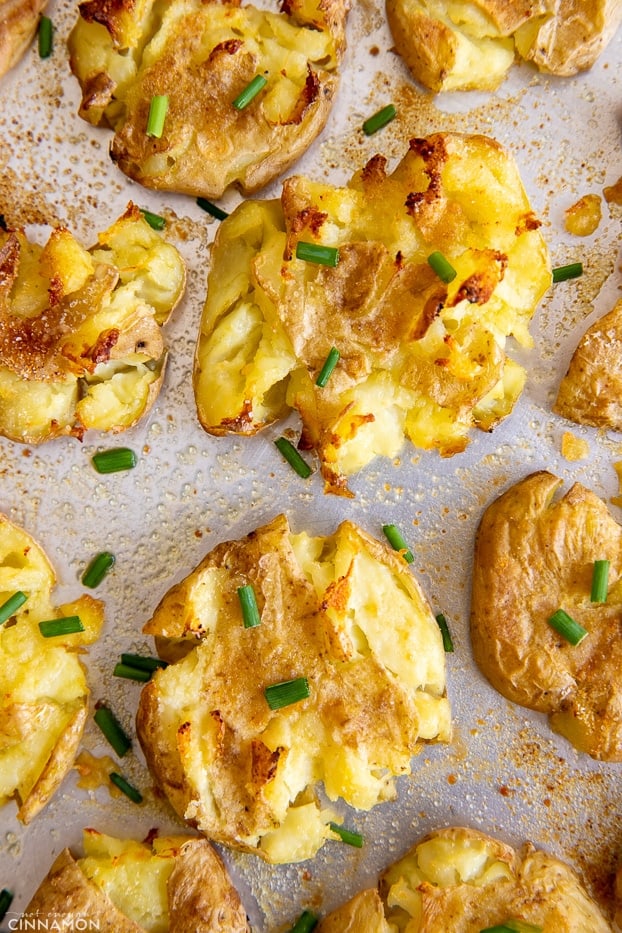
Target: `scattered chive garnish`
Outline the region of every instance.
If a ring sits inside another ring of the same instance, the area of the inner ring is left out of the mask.
[[[39,622],[39,627],[42,637],[49,638],[73,634],[84,631],[84,627],[79,616],[73,615]]]
[[[45,59],[51,56],[53,49],[53,26],[52,21],[49,17],[42,15],[39,22],[38,33],[38,49],[40,58]]]
[[[340,352],[333,346],[330,350],[316,380],[316,385],[321,388],[325,387],[337,364],[340,358]]]
[[[0,891],[0,922],[3,921],[10,906],[13,900],[14,896],[12,892],[5,888]]]
[[[136,466],[137,460],[136,454],[129,448],[114,448],[93,455],[92,460],[94,466],[99,473],[104,474],[132,469]]]
[[[395,118],[396,114],[396,109],[393,104],[389,104],[364,121],[363,126],[364,133],[369,136],[373,134],[385,126]]]
[[[238,588],[237,592],[241,607],[243,618],[244,627],[249,628],[254,627],[262,623],[253,586],[249,584]]]
[[[104,735],[119,757],[123,757],[131,747],[131,741],[124,731],[117,719],[108,707],[101,705],[96,710],[94,716],[94,720],[101,730]]]
[[[141,803],[143,799],[142,794],[121,776],[116,772],[110,772],[109,777],[110,781],[114,784],[133,802],[137,804]]]
[[[579,277],[583,274],[583,265],[580,261],[563,266],[554,268],[552,271],[552,279],[553,283],[557,283],[574,278]]]
[[[310,696],[309,684],[305,677],[300,677],[295,679],[274,684],[265,688],[264,693],[269,706],[273,711],[295,703]]]
[[[166,222],[165,218],[144,208],[140,208],[141,212],[145,220],[153,230],[161,231],[166,226]]]
[[[268,80],[262,75],[257,74],[237,97],[233,100],[232,104],[234,108],[240,111],[247,107],[250,103],[265,86]]]
[[[148,682],[151,678],[153,672],[140,668],[134,667],[121,662],[116,664],[113,670],[113,675],[119,677],[144,683]]]
[[[287,461],[301,478],[308,478],[312,472],[311,468],[298,452],[291,442],[284,437],[280,437],[274,441],[276,447]]]
[[[310,933],[314,930],[318,923],[318,917],[310,911],[305,910],[288,933]]]
[[[159,138],[162,136],[166,116],[168,111],[169,101],[168,95],[155,95],[151,98],[146,131],[147,135],[152,137]]]
[[[453,267],[440,251],[434,251],[428,258],[428,263],[433,270],[444,283],[450,283],[457,275],[456,271]]]
[[[83,585],[90,588],[94,588],[98,586],[115,563],[116,558],[111,552],[102,552],[93,558],[82,576],[81,581]]]
[[[0,625],[4,624],[26,601],[28,597],[21,591],[17,591],[4,602],[0,607]]]
[[[203,210],[215,218],[221,220],[226,219],[229,215],[228,213],[207,199],[202,197],[197,197],[196,200],[197,205]]]
[[[541,926],[528,923],[520,920],[508,919],[501,924],[480,930],[480,933],[543,933],[543,929]]]
[[[348,830],[333,822],[329,823],[330,830],[338,835],[343,842],[354,847],[362,848],[364,841],[363,836],[359,833],[354,831]]]
[[[588,632],[577,622],[562,609],[560,608],[548,619],[548,623],[572,645],[576,646],[587,636]]]
[[[594,562],[591,590],[591,602],[596,603],[605,603],[607,600],[608,586],[608,580],[610,564],[610,560],[605,559]]]
[[[387,524],[382,526],[382,529],[393,549],[401,552],[402,556],[406,562],[411,563],[414,561],[414,557],[401,533],[395,524]]]
[[[158,669],[168,667],[168,662],[158,658],[127,653],[121,654],[121,662],[126,665],[152,672]]]
[[[440,612],[435,618],[441,632],[444,650],[446,653],[450,653],[454,652],[454,646],[445,616]]]
[[[298,241],[296,248],[296,258],[305,261],[333,267],[337,266],[339,259],[339,252],[338,248],[302,241]]]

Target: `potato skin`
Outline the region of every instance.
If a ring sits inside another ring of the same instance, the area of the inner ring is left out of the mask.
[[[0,77],[7,73],[22,57],[36,32],[40,15],[46,6],[47,0],[0,0]]]
[[[551,726],[580,750],[603,761],[622,761],[622,686],[619,675],[622,663],[622,642],[619,631],[622,614],[622,530],[596,495],[577,483],[561,498],[553,499],[562,482],[547,471],[527,476],[489,505],[480,522],[475,545],[471,613],[471,638],[475,660],[492,685],[511,701],[548,714]],[[572,646],[547,623],[548,618],[560,607],[588,630],[588,635],[578,646]],[[593,562],[602,559],[611,560],[607,604],[590,603]]]

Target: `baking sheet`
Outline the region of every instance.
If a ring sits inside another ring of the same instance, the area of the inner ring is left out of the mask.
[[[439,130],[477,131],[493,136],[512,149],[556,266],[581,258],[587,272],[581,279],[559,285],[544,299],[532,322],[535,349],[510,353],[528,369],[527,387],[514,413],[491,434],[478,433],[465,453],[448,460],[406,445],[397,460],[377,460],[351,482],[353,501],[325,496],[319,475],[303,483],[277,455],[272,442],[282,425],[253,439],[211,438],[198,426],[191,386],[192,358],[204,296],[210,243],[218,225],[188,198],[148,191],[124,178],[108,159],[109,131],[92,128],[78,118],[79,87],[69,73],[64,47],[78,4],[64,0],[48,5],[56,29],[54,57],[42,62],[33,46],[22,63],[0,82],[0,210],[11,224],[26,224],[31,235],[45,238],[48,224],[65,224],[86,246],[122,213],[130,199],[168,217],[167,235],[187,259],[189,290],[165,330],[171,354],[162,393],[146,420],[117,438],[88,434],[82,443],[64,438],[36,448],[0,440],[0,510],[31,533],[51,557],[58,574],[57,604],[81,594],[79,579],[89,558],[103,549],[116,554],[116,568],[96,592],[106,603],[107,620],[102,639],[85,657],[94,699],[108,702],[130,732],[140,687],[111,677],[120,651],[153,651],[140,629],[163,594],[221,540],[237,537],[285,510],[294,529],[326,535],[347,517],[379,537],[381,524],[394,521],[406,532],[416,557],[413,567],[435,611],[446,613],[457,649],[446,660],[455,731],[451,747],[426,747],[413,762],[413,776],[398,780],[398,799],[364,815],[341,807],[348,824],[366,837],[363,850],[328,843],[314,861],[291,866],[267,866],[254,856],[223,852],[257,933],[286,929],[305,907],[324,913],[357,892],[428,830],[450,824],[467,824],[517,844],[529,839],[573,864],[607,905],[617,853],[622,847],[622,767],[595,763],[550,732],[544,717],[510,704],[489,687],[472,662],[468,636],[469,585],[473,537],[484,507],[504,489],[533,470],[548,469],[569,482],[579,479],[607,501],[618,491],[613,462],[622,459],[622,437],[568,424],[550,412],[559,379],[584,328],[611,307],[620,293],[620,208],[604,206],[603,221],[591,238],[572,238],[563,231],[563,211],[580,196],[614,183],[621,174],[622,30],[590,73],[560,80],[517,66],[496,94],[427,95],[418,90],[392,49],[381,0],[362,0],[351,10],[340,94],[326,128],[294,170],[340,184],[378,151],[395,163],[406,150],[408,138]],[[144,806],[110,798],[107,790],[81,791],[73,771],[46,810],[27,828],[20,827],[12,804],[0,812],[0,886],[16,892],[10,916],[20,913],[59,850],[68,845],[79,851],[82,827],[143,838],[151,828],[171,829],[180,824],[154,793],[139,748],[123,759],[123,773],[146,794]],[[89,463],[94,451],[120,443],[132,447],[141,459],[131,473],[100,477]],[[370,139],[361,134],[361,121],[390,101],[398,107],[397,120]],[[589,442],[590,456],[581,462],[566,462],[559,450],[566,429]],[[82,746],[97,755],[110,752],[91,721]],[[240,199],[234,192],[221,202],[230,210]],[[279,195],[278,182],[260,196]]]

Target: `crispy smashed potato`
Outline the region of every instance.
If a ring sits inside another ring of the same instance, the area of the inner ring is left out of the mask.
[[[318,924],[316,933],[413,933],[476,933],[515,920],[548,933],[610,933],[610,927],[597,905],[585,891],[579,878],[571,868],[557,858],[527,844],[519,851],[476,830],[452,827],[429,834],[383,874],[379,886],[382,901],[375,890],[364,891]],[[366,916],[369,923],[365,926],[352,922],[356,916]]]
[[[86,720],[89,692],[84,669],[78,658],[79,649],[95,641],[103,623],[103,604],[86,594],[71,604],[54,607],[51,596],[56,581],[54,571],[43,551],[27,533],[0,515],[0,607],[20,592],[27,598],[0,627],[0,806],[15,798],[18,804],[18,818],[25,823],[30,822],[53,795],[72,766]],[[45,638],[40,633],[38,622],[78,614],[85,630],[75,634]]]
[[[562,498],[555,497],[563,482],[548,472],[538,472],[517,483],[487,508],[477,533],[473,577],[471,636],[475,660],[495,688],[514,703],[548,714],[551,727],[570,741],[579,750],[603,761],[622,761],[622,640],[619,633],[622,620],[622,528],[613,518],[602,500],[577,482]],[[587,631],[587,637],[574,646],[548,624],[549,619],[560,607]],[[607,603],[591,603],[591,581],[596,560],[610,560]]]
[[[210,434],[252,434],[297,408],[303,423],[302,447],[317,450],[327,491],[348,495],[346,479],[378,455],[396,456],[406,437],[419,447],[450,456],[465,449],[471,427],[489,431],[511,411],[524,385],[525,371],[505,354],[506,337],[512,335],[521,346],[532,346],[528,326],[538,302],[552,280],[548,252],[511,155],[491,138],[456,134],[436,134],[426,139],[413,139],[406,155],[390,175],[384,157],[376,156],[342,189],[295,176],[285,181],[281,200],[245,202],[220,226],[213,249],[206,300],[195,362],[194,386],[200,423]],[[307,262],[295,257],[300,240],[338,249],[336,267]],[[458,274],[447,284],[428,265],[428,256],[439,250]],[[341,358],[324,389],[315,382],[333,344]]]
[[[65,228],[54,229],[44,247],[28,241],[22,230],[0,232],[0,434],[15,441],[36,444],[65,434],[81,438],[87,429],[118,432],[134,425],[151,407],[162,384],[166,355],[161,329],[185,289],[185,266],[177,250],[150,227],[137,207],[130,204],[125,214],[98,238],[98,244],[87,252]]]
[[[158,836],[150,843],[118,839],[87,828],[83,835],[85,856],[76,860],[67,848],[60,853],[26,909],[21,922],[26,930],[26,923],[38,924],[55,923],[54,928],[86,929],[85,923],[97,924],[97,929],[128,933],[250,933],[246,915],[222,861],[207,840],[183,836]]]
[[[115,133],[111,149],[112,158],[126,175],[146,186],[218,199],[231,184],[248,193],[261,188],[287,169],[307,149],[326,123],[337,87],[338,69],[344,49],[347,0],[285,0],[279,14],[240,5],[239,0],[123,0],[112,5],[108,0],[88,0],[79,4],[80,17],[69,38],[71,67],[82,87],[81,117],[92,123],[111,127]],[[161,137],[147,135],[148,113],[153,95],[167,95],[168,109]],[[248,106],[240,109],[232,104],[258,74],[268,82]]]
[[[22,57],[30,44],[37,29],[40,15],[46,5],[47,0],[0,0],[0,77],[10,70]]]
[[[617,0],[596,0],[578,3],[574,0],[528,0],[519,4],[502,0],[386,0],[387,16],[397,50],[417,81],[435,92],[476,89],[493,90],[502,82],[516,57],[531,62],[540,70],[562,76],[573,75],[592,66],[612,37],[622,21],[622,4]]]
[[[577,345],[568,369],[560,384],[553,411],[573,422],[622,432],[622,298],[611,311],[591,325]]]
[[[178,814],[210,838],[277,863],[300,861],[312,857],[328,838],[335,838],[328,824],[339,818],[319,803],[314,790],[321,781],[330,801],[340,798],[363,811],[395,796],[393,776],[410,772],[412,756],[423,741],[447,741],[450,736],[450,710],[445,694],[445,662],[440,629],[404,558],[345,521],[332,536],[318,537],[292,533],[283,515],[242,539],[218,545],[186,579],[168,591],[143,631],[154,636],[161,656],[173,664],[158,672],[142,691],[137,717],[137,732],[152,774]],[[281,708],[271,709],[264,692],[267,687],[303,677],[307,681],[309,695]],[[245,628],[237,589],[253,586],[261,624]]]

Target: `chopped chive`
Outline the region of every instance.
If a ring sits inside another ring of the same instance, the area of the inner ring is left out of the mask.
[[[450,283],[457,275],[456,271],[453,267],[440,251],[434,251],[428,258],[428,263],[433,270],[444,283]]]
[[[310,696],[310,692],[307,678],[301,677],[295,679],[274,684],[265,688],[264,693],[269,706],[273,711],[295,703]]]
[[[113,675],[119,677],[144,683],[148,682],[151,678],[152,672],[144,669],[131,666],[121,662],[116,664],[113,670]]]
[[[93,455],[92,460],[94,466],[99,473],[104,474],[127,470],[134,468],[137,462],[136,454],[129,448],[114,448]]]
[[[155,95],[151,98],[146,131],[147,135],[152,137],[159,138],[162,136],[166,116],[168,111],[169,101],[168,95]]]
[[[291,442],[284,437],[280,437],[274,441],[276,447],[287,461],[301,478],[308,478],[312,472],[311,468],[298,452]]]
[[[137,804],[141,803],[143,799],[142,794],[128,782],[121,775],[116,772],[110,772],[109,777],[110,781],[114,784],[133,802]]]
[[[0,625],[4,624],[26,601],[28,597],[21,591],[17,591],[0,606]]]
[[[96,710],[94,716],[94,720],[101,730],[107,740],[119,756],[123,757],[131,747],[131,741],[110,709],[104,705],[100,705]]]
[[[383,531],[394,550],[399,551],[406,562],[411,563],[414,561],[414,557],[401,533],[395,524],[387,524],[382,526]]]
[[[98,586],[115,563],[116,558],[111,552],[102,552],[93,558],[82,576],[81,581],[83,585],[90,588],[94,588]]]
[[[43,14],[40,18],[38,30],[38,49],[40,58],[45,59],[51,56],[53,49],[53,27],[52,20]]]
[[[337,824],[332,821],[329,825],[331,831],[338,835],[343,842],[354,847],[361,848],[363,847],[364,841],[363,836],[357,832],[348,830]]]
[[[553,283],[557,283],[574,278],[580,277],[583,273],[583,265],[580,261],[563,266],[554,268],[552,271],[552,279]]]
[[[165,218],[144,208],[140,208],[141,212],[145,220],[153,230],[161,231],[166,226],[166,222]]]
[[[121,662],[126,665],[148,671],[153,672],[158,669],[163,669],[168,666],[168,662],[158,658],[127,653],[121,654]]]
[[[262,623],[256,600],[255,592],[253,586],[249,584],[238,588],[237,592],[241,607],[243,618],[244,627],[249,628],[254,627]]]
[[[340,352],[333,346],[330,350],[316,380],[316,385],[321,388],[325,387],[337,364],[340,358]]]
[[[290,929],[289,933],[311,933],[311,931],[315,929],[319,921],[317,916],[306,909],[300,916],[294,925]]]
[[[393,104],[389,104],[364,121],[363,126],[364,133],[369,136],[373,134],[385,126],[395,118],[396,114],[396,109]]]
[[[576,646],[587,636],[588,632],[577,622],[562,609],[560,607],[548,620],[548,624],[552,627],[568,641],[571,645]]]
[[[543,933],[543,929],[541,926],[532,924],[520,920],[510,919],[505,921],[501,924],[486,928],[481,930],[480,933]]]
[[[257,74],[237,97],[233,101],[231,106],[240,111],[247,107],[251,102],[264,87],[267,83],[267,79],[262,75]]]
[[[5,888],[0,891],[0,922],[3,921],[10,906],[13,900],[14,896],[12,892]]]
[[[608,586],[608,580],[610,564],[610,560],[605,559],[594,562],[591,590],[591,602],[596,603],[605,603],[607,600]]]
[[[203,210],[215,218],[221,220],[226,219],[229,215],[228,213],[207,199],[202,197],[197,197],[196,200],[197,205]]]
[[[296,258],[305,261],[333,267],[337,266],[339,259],[339,251],[336,247],[324,246],[317,244],[304,241],[298,241],[296,248]]]
[[[75,615],[49,620],[39,622],[39,627],[42,637],[49,638],[73,634],[84,631],[84,627],[79,616]]]
[[[444,650],[446,653],[450,653],[454,652],[454,646],[445,616],[440,612],[435,618],[441,632]]]

